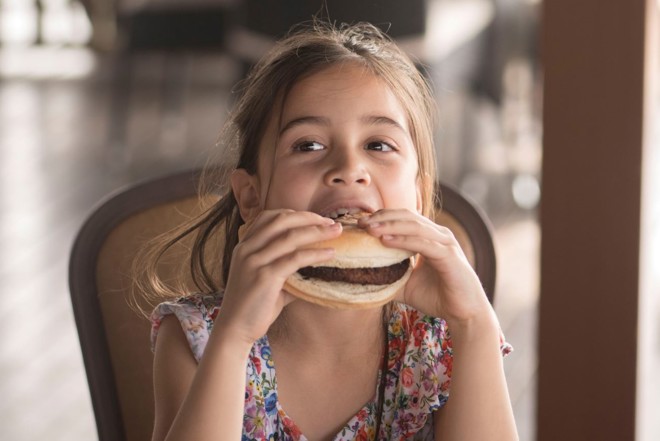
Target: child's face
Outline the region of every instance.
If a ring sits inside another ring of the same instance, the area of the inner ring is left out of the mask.
[[[421,211],[417,156],[409,131],[406,114],[399,101],[384,82],[358,65],[346,64],[332,67],[303,79],[294,85],[285,101],[281,115],[277,112],[272,116],[260,146],[259,168],[256,183],[262,208],[286,208],[316,212],[326,216],[341,209],[359,209],[370,213],[383,208],[404,208]]]

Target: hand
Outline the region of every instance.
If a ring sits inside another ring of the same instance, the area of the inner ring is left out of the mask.
[[[295,298],[282,290],[283,285],[288,277],[300,268],[332,259],[334,253],[334,249],[305,249],[312,243],[333,238],[341,234],[341,225],[332,220],[313,213],[288,210],[270,210],[261,212],[246,229],[241,240],[233,252],[230,270],[224,294],[222,308],[214,326],[223,328],[223,333],[227,333],[251,345],[259,338],[264,335],[286,305]]]
[[[411,277],[405,288],[399,295],[398,300],[410,305],[431,316],[441,317],[451,323],[465,323],[482,314],[492,314],[492,310],[477,275],[472,268],[455,238],[450,230],[417,213],[403,209],[385,209],[377,212],[368,218],[361,220],[360,224],[371,234],[379,237],[385,246],[403,249],[419,254]]]

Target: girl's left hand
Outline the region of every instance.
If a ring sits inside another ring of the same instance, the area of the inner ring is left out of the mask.
[[[492,315],[492,310],[479,279],[468,261],[459,244],[450,230],[417,213],[404,209],[385,209],[377,212],[371,216],[360,220],[360,225],[366,228],[369,233],[380,238],[385,246],[403,249],[419,254],[412,275],[405,288],[396,299],[432,316],[441,317],[451,323],[466,323],[483,314]]]
[[[451,333],[452,360],[451,399],[442,409],[434,414],[435,439],[499,439],[518,440],[502,363],[502,357],[498,344],[502,344],[502,337],[496,316],[484,292],[480,282],[451,231],[416,213],[406,210],[381,210],[360,223],[372,234],[381,238],[384,245],[418,253],[418,258],[411,277],[397,300],[406,303],[426,314],[444,319]]]

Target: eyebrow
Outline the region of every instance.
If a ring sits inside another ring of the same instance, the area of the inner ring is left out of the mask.
[[[285,132],[297,126],[307,124],[326,126],[330,126],[330,120],[327,118],[319,116],[302,116],[304,117],[295,118],[287,122],[281,129],[279,133],[281,135]],[[397,121],[387,116],[379,115],[365,115],[359,119],[363,123],[371,125],[383,125],[395,128],[405,133],[408,131]]]
[[[331,121],[327,118],[318,116],[302,116],[304,117],[295,118],[287,122],[280,130],[279,134],[281,135],[285,132],[297,126],[307,124],[329,126]]]
[[[373,125],[383,125],[390,126],[406,133],[406,129],[398,122],[390,117],[378,115],[367,115],[361,118],[362,122]]]

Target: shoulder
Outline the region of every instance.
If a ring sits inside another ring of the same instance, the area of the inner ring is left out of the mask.
[[[453,350],[450,330],[445,320],[425,315],[419,311],[405,304],[394,303],[388,326],[388,357],[390,365],[390,375],[396,375],[401,386],[401,391],[408,396],[426,397],[432,411],[445,404],[449,396],[453,363]],[[513,349],[501,334],[500,341],[500,349],[504,357]]]
[[[151,338],[152,348],[155,348],[156,341],[162,324],[165,317],[172,315],[177,318],[195,358],[198,362],[203,353],[215,320],[222,302],[222,294],[205,295],[201,294],[193,294],[170,301],[163,302],[156,307],[150,317],[152,326],[151,331]]]
[[[151,317],[152,321],[157,320],[169,314],[174,314],[178,316],[191,315],[189,314],[197,315],[201,314],[206,317],[215,318],[218,310],[222,302],[222,297],[221,293],[215,294],[205,294],[195,293],[172,300],[163,302],[156,306]]]
[[[428,316],[413,308],[399,303],[394,303],[389,318],[387,356],[388,360],[387,379],[384,393],[386,406],[384,410],[384,417],[389,425],[393,439],[407,439],[413,434],[427,433],[431,414],[445,404],[448,398],[452,360],[451,342],[445,320]]]
[[[394,303],[393,305],[388,327],[390,340],[397,340],[408,346],[418,348],[423,351],[429,351],[435,354],[439,352],[451,352],[451,340],[448,328],[446,322],[442,319],[428,316],[413,308],[407,305],[399,303]]]
[[[423,396],[430,400],[435,408],[441,406],[448,396],[448,392],[452,370],[453,354],[450,334],[446,322],[442,319],[428,316],[413,308],[403,304],[394,304],[388,328],[389,353],[388,357],[393,366],[399,366],[397,374],[403,390],[412,396]],[[440,398],[439,402],[436,397]]]

